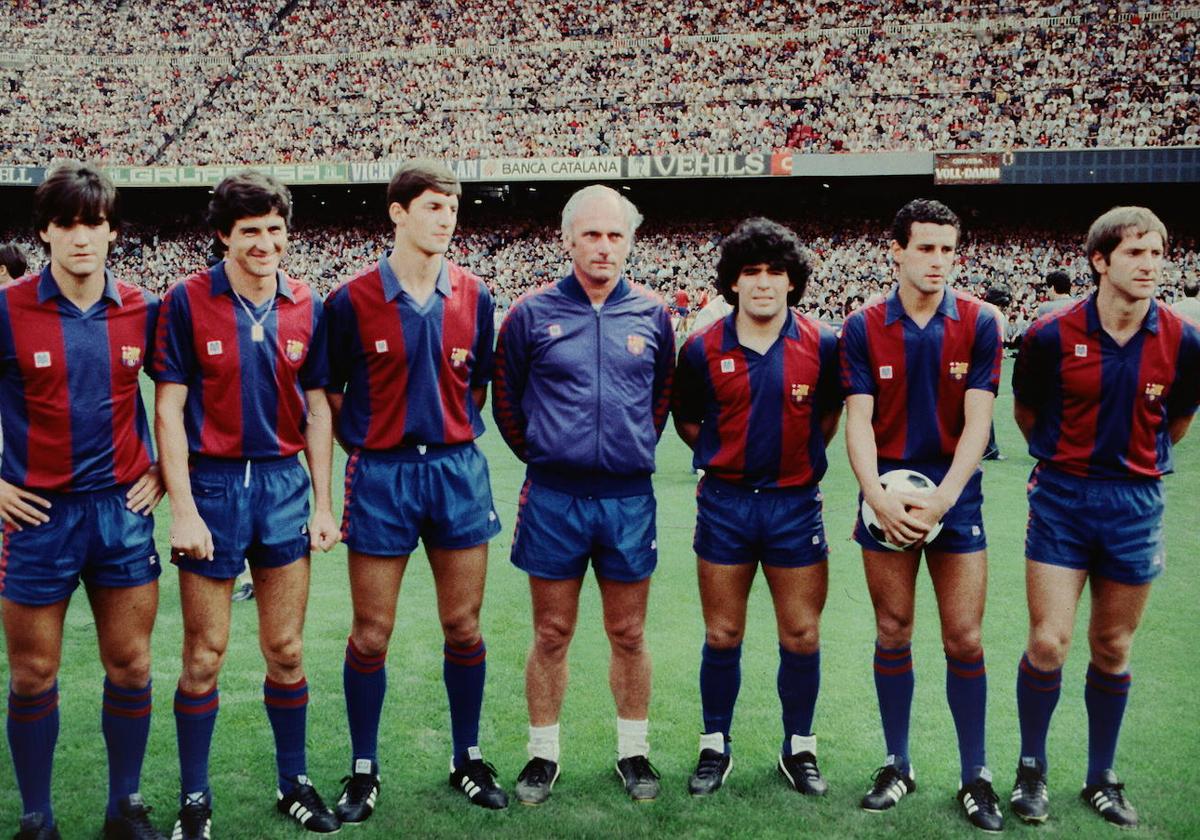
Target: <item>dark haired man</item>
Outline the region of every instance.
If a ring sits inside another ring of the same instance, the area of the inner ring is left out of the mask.
[[[24,250],[15,242],[8,242],[0,246],[0,289],[26,273],[28,263]]]
[[[783,745],[777,766],[792,786],[802,794],[823,795],[828,788],[818,769],[812,725],[820,680],[819,622],[827,591],[827,554],[819,482],[827,467],[825,448],[835,432],[842,406],[837,363],[837,338],[831,328],[789,309],[800,301],[810,275],[810,265],[794,233],[772,221],[756,218],[744,222],[722,242],[717,269],[717,287],[734,312],[690,338],[680,351],[672,397],[674,423],[682,439],[695,450],[693,466],[706,471],[698,489],[694,544],[706,633],[700,672],[703,723],[698,764],[688,783],[693,796],[715,793],[732,769],[730,730],[741,678],[740,663],[749,593],[759,562],[772,593],[779,635],[778,690],[783,712]]]
[[[1037,462],[1028,484],[1029,514],[1025,547],[1029,637],[1018,671],[1016,694],[1022,747],[1011,801],[1014,813],[1027,822],[1042,822],[1048,817],[1046,737],[1061,690],[1062,668],[1074,629],[1077,604],[1085,583],[1090,583],[1089,661],[1083,693],[1088,717],[1088,763],[1082,799],[1108,822],[1128,828],[1139,819],[1113,769],[1118,738],[1132,681],[1129,670],[1131,646],[1154,580],[1165,569],[1162,476],[1173,472],[1172,447],[1186,434],[1200,400],[1200,328],[1154,300],[1167,246],[1167,229],[1154,213],[1143,207],[1117,207],[1100,216],[1090,228],[1085,249],[1097,290],[1051,319],[1039,321],[1026,333],[1014,369],[1015,418]]]
[[[151,513],[163,494],[137,376],[150,354],[159,306],[158,298],[107,273],[104,263],[120,223],[116,191],[107,176],[92,166],[72,162],[53,168],[34,195],[34,227],[50,258],[43,271],[0,290],[0,414],[7,437],[0,474],[0,517],[6,525],[0,579],[9,679],[7,736],[24,810],[17,839],[58,838],[50,799],[51,769],[59,726],[57,673],[68,601],[82,578],[92,607],[105,676],[101,720],[110,771],[105,838],[158,838],[138,790],[151,713],[150,637],[157,610],[159,565]]]
[[[1191,278],[1183,284],[1183,297],[1177,300],[1172,304],[1172,308],[1176,313],[1185,316],[1200,325],[1200,281]]]
[[[625,279],[623,271],[641,215],[626,197],[605,185],[590,185],[573,194],[562,210],[562,242],[573,263],[570,274],[514,303],[502,326],[497,343],[493,411],[504,440],[529,469],[520,497],[511,561],[530,576],[534,637],[524,673],[530,722],[527,763],[517,778],[516,795],[526,805],[545,803],[559,774],[559,718],[568,680],[567,654],[578,617],[579,594],[590,562],[595,571],[611,653],[609,681],[617,709],[617,774],[632,800],[652,800],[659,794],[659,776],[647,757],[651,664],[643,636],[651,577],[657,563],[656,506],[651,480],[656,445],[666,422],[674,363],[674,334],[664,300]]]
[[[477,805],[494,809],[507,807],[507,795],[495,782],[495,770],[480,754],[478,739],[486,669],[486,650],[479,623],[487,565],[487,542],[501,529],[492,501],[487,463],[474,441],[484,430],[481,413],[492,368],[493,302],[483,280],[444,259],[456,226],[461,188],[455,176],[439,162],[417,161],[400,168],[388,185],[387,211],[394,230],[392,250],[334,290],[327,299],[331,376],[328,398],[335,414],[338,439],[348,452],[343,537],[349,549],[349,572],[354,612],[343,672],[352,751],[351,773],[336,809],[343,822],[358,823],[371,816],[379,791],[378,730],[386,686],[385,664],[402,580],[411,553],[423,540],[433,573],[444,640],[443,676],[449,701],[452,739],[449,783]]]
[[[156,429],[172,511],[171,546],[179,577],[184,629],[183,669],[174,698],[181,774],[181,804],[176,838],[208,838],[211,814],[208,761],[219,702],[217,680],[229,640],[231,586],[248,559],[253,577],[259,614],[259,641],[266,663],[264,702],[275,740],[278,777],[277,808],[309,830],[325,834],[340,827],[306,776],[305,732],[308,691],[302,664],[302,632],[308,595],[311,549],[328,550],[338,539],[330,503],[331,422],[324,389],[329,377],[322,306],[308,286],[279,271],[292,212],[289,190],[272,177],[249,171],[225,178],[215,190],[207,212],[221,261],[175,284],[166,295],[158,333],[155,364],[158,374]],[[312,482],[295,456],[304,450]],[[308,496],[311,483],[315,508],[310,522]]]
[[[1035,316],[1035,320],[1074,303],[1075,299],[1071,295],[1072,282],[1069,274],[1061,270],[1053,270],[1046,275],[1045,280],[1048,290],[1048,298],[1038,306]]]
[[[968,821],[983,830],[1000,830],[1003,822],[986,764],[985,741],[986,681],[981,633],[987,582],[986,540],[983,527],[980,460],[987,442],[1002,358],[1001,329],[993,306],[948,287],[961,230],[957,216],[940,202],[918,199],[906,204],[894,218],[890,251],[898,282],[890,292],[853,313],[845,322],[841,340],[843,383],[846,393],[846,446],[863,498],[874,511],[889,544],[908,548],[894,552],[873,538],[859,517],[854,535],[863,550],[864,568],[876,618],[875,679],[887,756],[861,806],[872,813],[889,809],[916,788],[907,746],[914,681],[911,648],[917,571],[924,552],[937,599],[946,661],[947,697],[958,735],[961,781],[958,797]],[[923,473],[938,486],[929,496],[885,491],[879,479],[882,474],[901,467]],[[933,525],[944,523],[935,539],[924,542]]]

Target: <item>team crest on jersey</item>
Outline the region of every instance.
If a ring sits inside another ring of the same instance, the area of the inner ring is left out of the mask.
[[[1164,392],[1164,385],[1159,383],[1147,383],[1144,392],[1146,399],[1151,402],[1154,402],[1161,398]]]
[[[893,379],[893,366],[889,365],[884,365],[879,367],[878,372],[880,380],[889,380]]]
[[[557,338],[561,336],[563,331],[560,324],[555,323],[549,325],[547,329],[548,335],[552,338]]]
[[[969,368],[969,363],[962,361],[958,361],[949,363],[949,375],[956,380],[961,380],[967,375]]]
[[[49,351],[38,351],[34,353],[34,364],[35,368],[46,368],[51,366],[51,355]]]
[[[809,384],[795,383],[791,385],[791,398],[794,403],[800,404],[807,398],[810,392],[810,388]]]
[[[131,368],[137,367],[141,364],[142,356],[142,348],[138,346],[123,345],[121,348],[121,363],[125,366]]]
[[[735,360],[731,358],[722,358],[720,364],[720,369],[722,373],[733,373],[735,370]]]
[[[299,361],[303,356],[305,348],[303,342],[296,339],[290,339],[286,342],[285,349],[285,354],[290,361],[295,362]]]
[[[645,351],[646,342],[643,336],[631,334],[627,336],[627,348],[630,353],[636,356],[640,355]]]
[[[223,346],[221,340],[211,340],[206,343],[207,354],[210,356],[223,355]]]
[[[1074,355],[1079,358],[1085,358],[1088,354],[1088,348],[1086,344],[1076,344],[1074,347]]]
[[[466,348],[458,347],[451,348],[450,359],[452,367],[461,367],[466,361],[468,357],[468,351]]]
[[[374,345],[376,353],[386,353],[390,349],[386,339],[380,339],[375,341]]]

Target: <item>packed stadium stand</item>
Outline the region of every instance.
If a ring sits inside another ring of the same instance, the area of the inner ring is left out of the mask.
[[[0,106],[8,135],[0,153],[0,164],[41,164],[65,155],[128,165],[390,160],[423,154],[453,159],[758,151],[789,148],[815,152],[1182,146],[1200,144],[1200,86],[1194,52],[1199,9],[1192,3],[1006,2],[709,3],[687,0],[619,4],[440,2],[292,2],[208,4],[18,0],[0,7],[0,29],[8,33],[0,80],[10,94]]]

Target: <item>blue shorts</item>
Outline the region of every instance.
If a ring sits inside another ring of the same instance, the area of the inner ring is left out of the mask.
[[[392,451],[357,450],[350,456],[346,469],[342,538],[351,551],[388,558],[411,555],[421,539],[427,547],[454,549],[467,548],[483,544],[500,532],[501,524],[493,505],[487,461],[474,442],[448,446],[410,447]]]
[[[922,550],[942,553],[963,554],[985,550],[987,545],[982,516],[982,470],[977,468],[964,487],[956,504],[947,511],[942,520],[943,528],[933,541],[924,546]],[[885,461],[879,463],[879,471],[881,475],[893,469],[906,468],[922,473],[936,483],[940,483],[949,469],[950,463],[906,463]],[[871,537],[862,521],[861,512],[862,496],[860,492],[858,499],[859,504],[853,538],[864,549],[876,551],[892,551]]]
[[[1140,585],[1155,579],[1165,569],[1165,551],[1163,527],[1164,493],[1161,481],[1150,479],[1092,479],[1075,476],[1040,464],[1031,475],[1028,486],[1029,513],[1025,551],[1029,560],[1080,570],[1122,583]]]
[[[656,529],[656,502],[652,493],[617,498],[576,496],[533,483],[527,479],[521,490],[511,555],[512,563],[533,577],[554,580],[576,579],[584,576],[590,559],[598,577],[620,582],[636,582],[650,577],[657,564]]]
[[[172,560],[179,568],[206,577],[225,580],[237,578],[247,561],[251,567],[282,567],[307,556],[311,550],[308,530],[310,481],[308,474],[295,456],[276,460],[192,459],[191,489],[199,514],[211,532],[214,546],[214,561],[196,559],[176,554]]]
[[[706,476],[697,487],[697,517],[693,546],[698,557],[719,564],[761,563],[781,567],[796,567],[812,565],[826,560],[829,552],[822,520],[822,495],[818,486],[758,490]]]
[[[87,586],[126,588],[140,586],[156,580],[162,572],[154,542],[154,518],[130,511],[125,505],[129,485],[124,485],[99,491],[78,493],[56,493],[33,491],[51,502],[50,521],[36,526],[24,525],[19,531],[10,525],[5,525],[3,551],[0,555],[0,590],[5,598],[19,604],[37,606],[53,604],[68,598],[77,587],[81,578]]]

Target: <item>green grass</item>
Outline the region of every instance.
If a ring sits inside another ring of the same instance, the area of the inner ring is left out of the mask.
[[[840,438],[831,448],[825,511],[831,546],[829,601],[823,619],[823,681],[816,722],[822,767],[832,788],[825,800],[803,799],[784,785],[773,766],[781,735],[775,686],[776,640],[770,599],[761,581],[752,594],[743,665],[743,684],[734,727],[736,767],[720,794],[700,802],[687,797],[685,783],[695,759],[699,725],[698,668],[703,631],[690,544],[695,508],[687,448],[669,430],[658,449],[659,563],[651,595],[648,631],[655,669],[651,721],[652,758],[664,777],[660,800],[640,806],[626,800],[614,776],[615,714],[606,680],[607,651],[594,584],[585,586],[571,660],[571,682],[562,716],[563,774],[546,806],[494,813],[471,807],[445,783],[449,748],[438,629],[429,567],[420,553],[410,562],[389,659],[389,688],[381,734],[383,785],[380,809],[368,824],[345,829],[356,837],[664,837],[786,836],[802,831],[827,837],[972,836],[953,801],[958,766],[953,726],[944,698],[944,670],[932,589],[921,574],[914,648],[917,682],[912,733],[919,791],[889,815],[867,815],[856,806],[883,751],[871,671],[873,621],[857,548],[849,540],[856,492]],[[1134,684],[1117,763],[1149,837],[1200,837],[1200,812],[1186,800],[1200,774],[1200,716],[1193,641],[1200,622],[1200,585],[1193,571],[1200,549],[1196,528],[1200,482],[1200,443],[1188,439],[1177,451],[1179,474],[1168,479],[1168,572],[1157,584],[1134,650]],[[1009,460],[985,466],[986,520],[990,543],[990,593],[983,637],[991,670],[988,747],[999,790],[1006,800],[1018,744],[1013,685],[1026,630],[1023,582],[1024,483],[1031,467],[1011,418],[1011,396],[1004,394],[998,405],[998,434]],[[220,838],[299,837],[303,833],[274,813],[272,742],[261,701],[262,666],[256,643],[254,607],[236,604],[211,767],[216,803],[214,830]],[[493,560],[483,615],[490,662],[481,742],[509,790],[525,758],[526,721],[522,668],[531,636],[526,578],[507,562],[517,494],[523,471],[492,428],[480,443],[490,459],[496,504],[506,527],[491,545]],[[79,596],[68,614],[61,676],[62,720],[54,783],[57,816],[67,838],[99,835],[107,780],[97,710],[102,677],[87,600]],[[341,692],[342,657],[350,618],[344,547],[315,559],[305,655],[310,691],[309,772],[328,801],[336,797],[349,755]],[[1085,597],[1050,738],[1052,821],[1034,830],[1009,819],[1008,832],[1025,837],[1081,837],[1107,830],[1077,799],[1087,750],[1082,684],[1087,661]],[[142,786],[157,823],[169,832],[178,784],[172,702],[181,635],[176,573],[168,567],[162,578],[161,605],[154,641],[155,712]],[[20,807],[5,743],[0,750],[0,832],[14,830]],[[159,543],[166,545],[166,505],[158,520]]]

